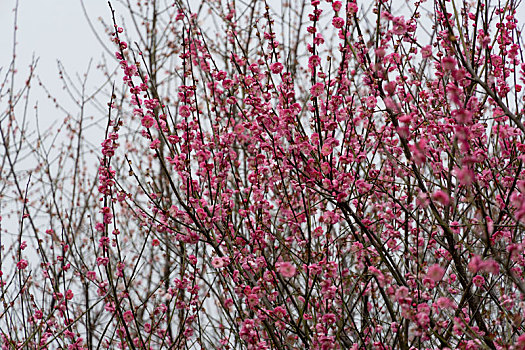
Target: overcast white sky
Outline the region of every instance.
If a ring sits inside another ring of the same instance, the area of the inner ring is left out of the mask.
[[[60,59],[66,67],[82,71],[87,65],[91,57],[99,58],[102,50],[94,35],[90,29],[83,13],[80,0],[20,0],[18,18],[18,63],[19,67],[26,66],[30,61],[33,53],[40,58],[38,73],[41,77],[46,79],[56,77],[56,60]],[[0,66],[4,66],[10,62],[11,56],[13,25],[15,0],[0,0],[0,7],[0,58]],[[100,16],[110,20],[110,11],[106,0],[87,0],[85,5],[90,17],[95,21]]]
[[[89,54],[89,44],[93,42],[93,36],[90,32],[83,14],[79,0],[21,0],[19,4],[19,24],[20,42],[24,52],[39,51],[47,56],[51,54],[68,59],[77,58],[83,54]],[[2,0],[0,7],[0,21],[2,28],[1,42],[3,46],[13,41],[7,33],[12,32],[13,10],[16,2],[12,0]],[[87,9],[93,15],[109,15],[108,3],[103,0],[92,0],[86,2]]]
[[[94,91],[101,82],[101,75],[94,68],[100,61],[104,51],[91,29],[84,14],[80,0],[19,0],[18,13],[17,54],[16,66],[19,72],[16,82],[17,87],[23,86],[33,56],[38,59],[36,75],[46,86],[55,98],[74,116],[79,112],[63,88],[58,73],[57,60],[60,60],[69,74],[74,77],[77,73],[81,75],[85,72],[91,59],[93,63],[87,86],[88,93]],[[16,4],[16,0],[0,0],[0,67],[3,67],[2,74],[10,64],[12,57],[14,9]],[[39,87],[36,78],[33,82],[29,106],[33,107],[38,101],[38,121],[42,128],[48,127],[54,122],[61,121],[66,116],[65,112],[58,111],[47,97],[43,89]],[[111,13],[106,0],[84,0],[86,11],[96,26],[102,39],[110,43],[102,28],[99,24],[98,18],[102,17],[108,22],[111,18]],[[34,123],[35,113],[31,112],[28,117]],[[3,109],[6,101],[2,101]]]
[[[33,57],[39,58],[36,75],[46,86],[51,93],[67,111],[56,109],[42,87],[38,86],[38,79],[33,80],[31,94],[28,107],[29,129],[34,130],[37,116],[33,108],[38,102],[38,122],[43,131],[54,124],[59,125],[68,114],[78,119],[79,110],[62,86],[57,67],[57,60],[60,60],[67,71],[74,79],[76,74],[84,75],[91,58],[93,62],[87,85],[87,94],[93,93],[103,82],[103,76],[95,68],[104,53],[110,64],[117,64],[104,50],[92,31],[85,17],[80,0],[19,0],[18,13],[17,52],[16,66],[19,72],[16,76],[15,89],[23,87],[28,73],[28,69]],[[14,11],[16,0],[0,0],[0,56],[1,78],[5,78],[5,73],[12,59]],[[99,23],[98,17],[104,18],[108,23],[111,19],[111,13],[106,0],[84,0],[88,15],[96,25],[102,39],[111,47],[110,40]],[[92,116],[95,121],[100,121],[101,126],[92,126],[86,130],[91,147],[98,147],[104,135],[99,131],[105,129],[106,113],[98,111],[91,105],[87,107],[86,118]],[[0,205],[2,220],[2,235],[17,232],[19,218],[7,216],[11,203],[5,199]],[[17,170],[34,168],[35,164],[29,156],[15,166]],[[0,103],[0,108],[3,113],[8,106],[5,97]],[[16,117],[20,121],[23,104],[16,109]],[[9,198],[16,197],[11,188],[4,194]],[[96,172],[96,158],[99,154],[93,156],[93,168]],[[48,136],[47,140],[50,144],[52,139]],[[0,153],[5,151],[0,147]]]

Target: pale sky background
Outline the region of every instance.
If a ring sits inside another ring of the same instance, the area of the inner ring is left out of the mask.
[[[75,108],[64,91],[58,75],[57,60],[60,60],[70,75],[83,74],[86,70],[91,59],[93,59],[93,66],[87,86],[88,91],[94,89],[100,82],[101,77],[95,69],[96,64],[100,62],[104,50],[90,28],[83,11],[80,0],[19,0],[18,14],[17,51],[18,86],[22,85],[27,76],[27,68],[31,62],[33,55],[39,59],[36,74],[45,85],[64,106],[71,108],[71,113],[75,112]],[[12,53],[14,11],[16,0],[0,0],[0,67],[6,68],[11,61]],[[98,30],[101,38],[111,45],[97,18],[102,17],[108,22],[111,18],[111,13],[106,0],[84,0],[86,11]],[[53,104],[49,101],[41,88],[34,84],[32,94],[31,108],[38,99],[39,109],[39,121],[45,124],[53,120],[62,119],[65,115],[57,115]],[[110,63],[111,58],[107,57]]]
[[[36,113],[33,107],[38,103],[38,122],[43,131],[53,125],[53,132],[69,114],[78,119],[79,109],[64,89],[58,73],[57,60],[60,60],[68,73],[78,85],[77,74],[82,77],[92,59],[92,65],[86,86],[86,93],[90,96],[105,80],[96,65],[101,62],[104,54],[112,72],[117,63],[103,48],[88,24],[80,0],[19,0],[18,13],[17,52],[16,66],[18,71],[15,80],[15,90],[23,87],[28,75],[28,69],[33,56],[39,60],[32,83],[32,88],[28,108],[29,129],[34,132],[36,123]],[[3,81],[12,59],[14,14],[16,0],[0,0],[0,77]],[[100,16],[107,22],[111,21],[111,12],[106,0],[84,0],[87,13],[93,22],[101,39],[111,48],[111,43],[98,19]],[[8,244],[10,238],[19,230],[19,218],[7,215],[13,203],[8,200],[17,196],[8,186],[5,200],[0,205],[2,244]],[[85,130],[85,135],[92,148],[98,149],[104,135],[101,131],[105,128],[107,121],[107,114],[98,110],[92,105],[87,105],[85,117],[92,117],[100,125],[93,125]],[[16,164],[17,171],[35,168],[34,158],[28,157]],[[39,79],[67,111],[57,109],[42,87],[38,85]],[[23,100],[15,111],[17,120],[22,119]],[[0,101],[0,109],[4,112],[7,107],[7,98],[3,97]],[[93,154],[92,163],[94,173],[97,168],[96,160],[99,154]],[[100,95],[99,102],[106,104],[105,97]],[[23,176],[20,180],[25,184],[27,176]],[[51,143],[51,137],[47,137],[47,141]],[[35,141],[33,134],[29,139]],[[2,146],[0,154],[5,152]],[[114,79],[121,79],[120,75]]]
[[[19,25],[19,47],[21,59],[28,57],[34,52],[41,57],[42,70],[51,69],[56,58],[63,60],[65,64],[77,65],[88,62],[90,56],[99,52],[100,48],[93,35],[83,14],[80,0],[20,0],[18,17]],[[1,29],[0,42],[2,49],[0,53],[2,63],[6,62],[6,48],[12,45],[12,31],[14,14],[12,10],[17,2],[13,0],[0,0],[0,23]],[[106,0],[87,0],[85,6],[91,17],[103,16],[110,18],[109,8]]]
[[[90,58],[99,59],[103,50],[90,28],[83,12],[80,0],[19,0],[17,43],[18,59],[17,66],[24,69],[30,63],[33,53],[40,58],[37,73],[45,82],[51,84],[53,80],[58,81],[57,66],[56,62],[59,58],[68,69],[82,73],[88,65]],[[12,38],[15,0],[0,0],[0,62],[0,66],[7,66],[11,59]],[[97,18],[100,16],[107,20],[112,17],[106,0],[85,0],[85,7],[91,19],[98,24]],[[102,31],[101,35],[103,39],[108,39]]]

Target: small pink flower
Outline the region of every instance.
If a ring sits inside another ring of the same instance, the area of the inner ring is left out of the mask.
[[[439,297],[434,304],[435,309],[436,308],[443,309],[448,309],[455,308],[456,305],[455,305],[453,301],[446,297]]]
[[[323,156],[327,156],[332,153],[333,148],[330,144],[326,143],[322,146],[321,153]]]
[[[227,74],[225,71],[219,71],[216,76],[216,78],[219,82],[220,81],[226,78]]]
[[[336,322],[336,318],[335,314],[331,313],[330,313],[323,315],[322,319],[323,323],[328,324],[334,324]]]
[[[228,309],[234,304],[233,299],[229,298],[228,298],[224,300],[224,306],[227,310]]]
[[[27,260],[23,259],[21,259],[16,265],[19,270],[21,270],[25,269],[28,265],[28,264]]]
[[[442,59],[442,68],[446,71],[450,71],[455,69],[456,65],[456,61],[453,57],[447,56]]]
[[[332,21],[332,25],[336,28],[339,29],[343,27],[345,22],[342,18],[338,17],[334,17]]]
[[[482,276],[478,275],[477,275],[473,278],[472,282],[478,287],[481,287],[485,282],[484,278]]]
[[[480,269],[483,261],[479,255],[474,255],[471,259],[467,267],[471,273],[477,273]]]
[[[309,63],[308,65],[310,69],[312,69],[320,64],[321,60],[320,60],[319,56],[315,55],[312,55],[309,59]]]
[[[133,319],[133,314],[131,310],[128,310],[124,312],[123,317],[124,321],[127,323],[131,322]]]
[[[458,179],[460,184],[463,185],[468,186],[472,184],[474,178],[474,174],[472,170],[471,169],[467,167],[463,167],[463,168],[455,170],[455,175],[456,175]]]
[[[218,257],[214,257],[211,263],[214,268],[220,268],[224,266],[224,262],[223,262],[222,258]]]
[[[145,323],[144,325],[144,329],[146,333],[151,333],[151,324],[149,323]]]
[[[369,109],[371,109],[375,108],[377,104],[377,100],[375,96],[370,96],[366,98],[366,104]]]
[[[222,84],[224,88],[225,89],[229,89],[233,87],[234,85],[234,81],[230,79],[224,79],[222,82]]]
[[[472,112],[466,109],[462,108],[452,111],[452,115],[458,123],[465,124],[470,123],[472,120],[472,116],[473,116]]]
[[[499,274],[500,270],[499,265],[494,259],[489,258],[479,264],[480,269],[484,272],[490,273],[494,275],[495,275]]]
[[[43,312],[40,310],[35,310],[34,315],[35,319],[39,319],[38,320],[42,319],[43,315]]]
[[[427,277],[432,280],[432,281],[437,282],[441,281],[443,277],[445,272],[443,268],[438,264],[434,264],[428,268]]]
[[[342,6],[342,3],[339,1],[334,1],[332,5],[334,11],[336,11],[336,12],[340,10]]]
[[[401,35],[405,34],[407,30],[407,26],[405,21],[403,17],[397,17],[393,19],[393,30],[392,28],[393,33],[397,35]]]
[[[186,118],[190,116],[191,112],[189,107],[185,105],[183,105],[179,107],[179,114],[184,118]]]
[[[315,83],[310,90],[312,96],[317,97],[321,95],[323,91],[324,87],[324,84],[322,83]]]
[[[102,266],[100,265],[106,266],[109,262],[109,258],[107,257],[98,257],[96,260],[98,266]]]
[[[169,143],[171,144],[175,144],[180,141],[180,137],[177,135],[169,135],[167,138]]]
[[[89,271],[86,273],[86,277],[90,280],[92,281],[96,280],[96,272],[94,271]]]
[[[247,302],[250,307],[251,309],[259,303],[259,299],[257,295],[255,294],[250,294],[248,295],[247,296]]]
[[[317,33],[316,37],[313,39],[313,43],[316,45],[320,45],[324,43],[324,39],[321,33]]]
[[[150,144],[149,148],[152,149],[157,149],[159,147],[160,143],[161,143],[159,139],[154,139],[156,140],[153,140]]]
[[[348,2],[347,9],[348,15],[352,16],[356,14],[358,11],[358,7],[356,3],[354,2],[350,2],[349,4]]]
[[[293,277],[296,273],[296,269],[294,265],[293,265],[289,262],[280,262],[282,263],[278,263],[277,268],[278,272],[285,277],[289,278]]]
[[[445,192],[441,190],[437,190],[432,196],[434,200],[440,203],[445,206],[449,205],[450,201],[450,199],[449,195]]]
[[[283,66],[280,62],[276,62],[270,65],[270,70],[271,70],[273,74],[279,74],[283,70]]]
[[[427,45],[421,49],[421,53],[423,58],[430,58],[432,55],[432,47],[431,45]]]

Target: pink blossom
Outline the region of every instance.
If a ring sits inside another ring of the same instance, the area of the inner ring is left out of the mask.
[[[34,314],[35,319],[39,319],[38,320],[42,319],[43,315],[43,312],[40,310],[36,310],[35,309]]]
[[[23,259],[19,260],[21,261],[18,261],[16,265],[19,270],[21,270],[25,269],[28,265],[28,264],[27,260]]]
[[[480,269],[481,268],[482,260],[480,256],[478,255],[473,255],[468,265],[467,266],[470,272],[471,271],[473,273],[477,273]]]
[[[472,120],[472,112],[466,109],[462,108],[458,109],[457,109],[452,112],[452,116],[455,118],[458,123],[465,124],[470,123]]]
[[[357,2],[348,2],[347,9],[348,14],[351,16],[355,15],[358,11],[358,7],[356,3]]]
[[[247,302],[250,307],[251,309],[259,303],[259,299],[257,295],[252,293],[252,294],[247,295]]]
[[[455,69],[457,63],[454,57],[449,56],[442,58],[442,68],[446,71],[451,71]]]
[[[317,33],[316,37],[313,39],[313,43],[316,45],[320,45],[324,43],[324,39],[321,33]]]
[[[500,268],[498,262],[491,258],[488,259],[480,263],[479,268],[484,272],[490,273],[494,275],[498,275],[500,272]]]
[[[322,319],[323,323],[328,324],[332,324],[336,322],[336,318],[335,314],[331,313],[326,313],[328,314],[323,315]]]
[[[223,262],[222,258],[218,257],[214,257],[211,262],[213,267],[216,268],[220,268],[224,266],[224,262]]]
[[[438,264],[434,264],[428,268],[427,275],[428,278],[435,282],[437,282],[441,281],[443,277],[445,272],[443,268]]]
[[[485,279],[482,276],[478,275],[476,275],[473,279],[472,281],[474,285],[478,286],[476,287],[480,287],[485,283]]]
[[[315,83],[310,90],[311,93],[313,97],[317,97],[321,95],[323,92],[324,88],[324,84],[322,83]]]
[[[418,324],[421,328],[426,328],[428,327],[430,322],[430,318],[427,312],[418,312],[416,315],[416,320]]]
[[[319,57],[320,56],[315,55],[311,55],[309,59],[309,65],[308,65],[311,70],[319,65],[321,61]]]
[[[423,58],[428,58],[432,57],[432,46],[430,45],[426,45],[428,46],[424,46],[421,50],[421,53]]]
[[[234,81],[231,79],[224,79],[222,82],[222,86],[227,90],[233,87],[234,85]]]
[[[451,309],[456,307],[455,303],[448,298],[446,297],[439,297],[434,304],[434,306],[438,309]]]
[[[150,144],[149,148],[152,149],[156,149],[160,146],[160,142],[161,143],[159,139],[154,139]]]
[[[371,109],[375,108],[377,104],[377,100],[375,96],[370,96],[366,98],[366,103],[367,107]]]
[[[285,277],[289,278],[293,277],[296,273],[296,269],[294,265],[289,262],[283,262],[276,264],[278,272]]]
[[[133,314],[131,310],[128,310],[123,313],[123,318],[126,323],[128,323],[132,321],[134,317],[133,318]]]
[[[333,148],[330,144],[326,143],[322,146],[321,153],[323,156],[327,156],[332,153]]]
[[[397,35],[401,35],[405,34],[407,30],[407,26],[403,17],[397,17],[393,19],[393,30],[392,28],[393,33]]]
[[[101,256],[97,257],[96,261],[98,266],[102,266],[100,265],[106,266],[109,262],[109,258],[107,257],[99,257]]]
[[[456,175],[458,179],[460,184],[463,185],[467,186],[471,185],[474,179],[474,175],[473,171],[469,168],[467,167],[463,167],[463,168],[455,170],[455,175]]]
[[[343,27],[345,22],[344,19],[343,19],[339,17],[334,17],[332,21],[332,25],[336,28],[339,29]]]
[[[92,281],[96,280],[96,272],[94,271],[87,271],[86,274],[87,279],[91,280]]]
[[[184,118],[186,118],[190,116],[191,114],[189,106],[183,105],[179,107],[179,114]]]
[[[226,78],[227,74],[225,71],[219,71],[218,73],[217,71],[216,78],[219,82],[220,81]]]
[[[441,190],[437,190],[432,196],[434,200],[440,203],[445,206],[448,206],[450,202],[450,198],[448,194],[445,192]]]
[[[278,62],[277,62],[270,64],[270,70],[271,70],[273,74],[280,74],[283,69],[284,68],[282,63]]]

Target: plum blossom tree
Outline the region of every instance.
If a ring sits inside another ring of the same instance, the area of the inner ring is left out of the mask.
[[[15,261],[11,272],[1,276],[3,348],[144,349],[525,349],[525,172],[523,168],[525,79],[518,2],[436,0],[407,2],[401,9],[396,1],[284,1],[278,6],[266,1],[202,1],[198,3],[152,1],[126,2],[133,25],[123,25],[111,3],[112,20],[106,25],[123,81],[108,96],[107,121],[96,174],[81,166],[81,151],[73,157],[74,191],[66,192],[45,168],[51,184],[46,228],[22,225],[20,237],[30,231],[40,257],[39,268],[31,265],[20,240],[9,252]],[[9,177],[20,188],[18,196],[26,203],[19,176],[12,170]],[[20,225],[37,215],[23,205]],[[85,140],[79,131],[74,136],[80,150]]]

